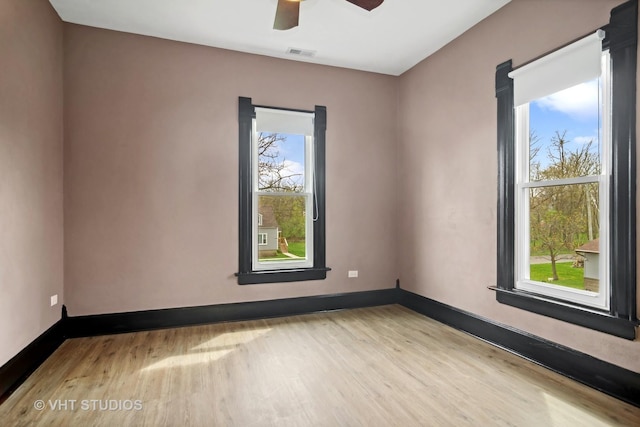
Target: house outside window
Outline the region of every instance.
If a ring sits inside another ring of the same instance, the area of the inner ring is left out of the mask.
[[[496,96],[498,100],[498,253],[496,297],[498,302],[629,339],[634,339],[638,323],[636,303],[636,168],[635,161],[637,21],[637,1],[633,0],[613,8],[609,25],[513,71],[510,61],[500,64],[496,71]]]
[[[279,226],[277,222],[273,208],[270,206],[262,206],[258,208],[261,212],[258,217],[263,220],[258,222],[258,228],[257,232],[258,242],[258,258],[262,260],[273,259],[277,259],[278,248]]]

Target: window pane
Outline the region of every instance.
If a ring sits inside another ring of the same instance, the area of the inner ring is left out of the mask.
[[[267,244],[258,247],[258,257],[260,261],[295,261],[306,260],[306,234],[307,226],[306,207],[309,195],[258,195],[258,206],[259,212],[262,216],[262,224],[258,228],[258,234],[262,233],[267,235]]]
[[[536,281],[595,292],[599,292],[599,192],[597,183],[590,183],[562,186],[556,186],[533,188],[529,190],[529,230],[530,252],[529,279]]]
[[[303,192],[305,187],[305,137],[301,135],[260,132],[258,136],[258,190],[274,192]]]
[[[590,81],[533,101],[529,105],[529,180],[534,181],[560,179],[600,174],[601,128],[601,116],[599,78]]]

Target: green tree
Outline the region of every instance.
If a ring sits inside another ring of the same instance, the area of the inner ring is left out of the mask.
[[[596,183],[538,187],[530,189],[530,238],[532,251],[543,251],[547,253],[551,261],[553,280],[559,280],[556,264],[559,255],[564,251],[572,251],[586,239],[593,240],[594,228],[598,230],[597,216],[598,211],[597,185]],[[547,152],[548,163],[544,167],[535,158],[539,151],[530,151],[530,166],[532,180],[554,180],[599,174],[599,156],[591,151],[593,140],[571,151],[567,146],[566,132],[557,132],[551,140]]]
[[[286,196],[282,195],[275,196],[260,196],[259,200],[260,206],[271,206],[282,235],[290,241],[300,241],[305,239],[305,196],[299,195]]]

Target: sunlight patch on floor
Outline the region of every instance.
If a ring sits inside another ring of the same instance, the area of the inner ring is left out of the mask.
[[[229,354],[237,348],[250,342],[264,335],[269,332],[272,328],[262,328],[260,329],[255,329],[231,332],[221,334],[203,343],[191,348],[189,353],[165,358],[142,369],[143,372],[155,370],[188,366],[199,364],[204,364],[216,361]]]
[[[547,393],[543,393],[544,398],[551,423],[550,425],[556,427],[575,426],[582,425],[591,427],[606,426],[610,426],[610,424],[591,414],[586,408],[572,404]]]
[[[268,333],[272,328],[256,328],[252,329],[232,332],[223,333],[193,348],[193,350],[214,350],[218,348],[245,344]]]

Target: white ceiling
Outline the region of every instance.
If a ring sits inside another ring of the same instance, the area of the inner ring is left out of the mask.
[[[49,0],[63,21],[96,27],[282,58],[394,75],[401,74],[510,1],[506,0],[387,0],[375,10],[368,12],[344,0],[305,0],[300,5],[300,25],[292,30],[280,31],[272,30],[277,0]],[[294,48],[315,51],[315,56],[311,58],[297,56],[287,53],[288,48]]]

